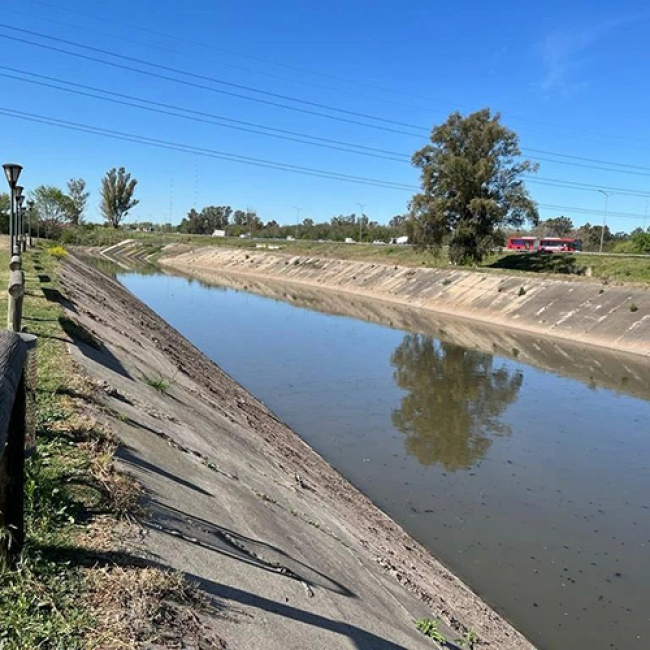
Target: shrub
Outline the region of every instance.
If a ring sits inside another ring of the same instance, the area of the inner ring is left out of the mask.
[[[62,259],[67,256],[67,252],[62,246],[58,245],[48,249],[48,253],[57,259]]]

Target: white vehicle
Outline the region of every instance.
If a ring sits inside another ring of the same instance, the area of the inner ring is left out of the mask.
[[[374,240],[373,243],[373,245],[377,245],[382,246],[387,244],[384,241],[380,240]]]
[[[290,235],[289,234],[286,238],[287,241],[295,241],[295,237],[294,237]]]
[[[216,237],[225,238],[226,236],[226,231],[224,230],[215,230],[212,235],[212,237]]]
[[[402,237],[392,238],[390,243],[393,244],[401,245],[405,245],[409,243],[409,239],[408,236],[400,236]]]
[[[356,241],[352,238],[349,237],[345,238],[345,243],[352,244],[356,243],[354,242]]]

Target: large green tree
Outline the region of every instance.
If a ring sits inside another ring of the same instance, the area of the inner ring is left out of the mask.
[[[133,198],[134,192],[138,181],[130,176],[132,175],[126,172],[124,167],[113,168],[107,172],[102,180],[101,187],[101,211],[107,223],[115,228],[119,227],[120,223],[130,210],[138,204],[139,200]]]
[[[416,247],[438,250],[448,238],[451,259],[455,263],[478,262],[502,239],[501,229],[505,227],[520,227],[527,219],[536,224],[538,220],[537,210],[526,189],[521,175],[537,170],[537,166],[529,161],[521,160],[517,134],[501,124],[499,113],[493,114],[486,108],[464,117],[458,112],[452,113],[446,122],[433,128],[429,144],[413,154],[412,163],[421,170],[422,191],[413,197],[410,206],[409,232]]]

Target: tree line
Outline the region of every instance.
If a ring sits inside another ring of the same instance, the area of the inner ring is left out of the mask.
[[[28,193],[28,206],[32,202],[39,221],[40,233],[43,237],[58,239],[66,227],[78,227],[84,223],[90,194],[86,182],[83,178],[72,178],[67,183],[65,190],[53,185],[40,185]],[[123,168],[111,168],[100,181],[100,209],[107,225],[117,228],[131,209],[140,202],[133,196],[138,182]],[[4,193],[0,195],[0,232],[7,233],[9,229],[9,221],[10,199],[8,194]]]
[[[145,222],[129,224],[130,228],[211,236],[218,230],[234,236],[342,241],[385,242],[406,234],[416,248],[436,253],[448,245],[450,261],[460,264],[475,264],[504,243],[509,235],[533,234],[537,236],[571,236],[582,240],[584,250],[597,250],[602,237],[605,251],[650,253],[650,230],[637,229],[630,234],[611,232],[609,228],[587,223],[577,229],[565,215],[540,221],[536,203],[530,197],[524,181],[525,175],[537,172],[538,165],[522,158],[517,134],[502,124],[500,115],[486,108],[464,116],[456,111],[443,123],[432,128],[428,143],[412,155],[412,163],[420,172],[421,189],[412,197],[405,214],[396,215],[386,224],[380,224],[364,214],[341,214],[319,223],[308,217],[295,225],[282,225],[273,219],[265,223],[253,209],[242,210],[223,205],[209,205],[198,211],[192,208],[178,226]],[[70,179],[66,191],[53,186],[40,186],[31,193],[46,236],[57,237],[65,227],[83,225],[89,195],[84,179]],[[106,223],[116,229],[138,201],[134,196],[137,181],[123,167],[110,169],[101,181],[100,208]],[[0,230],[7,231],[8,196],[0,194]]]
[[[211,235],[216,231],[225,231],[227,235],[237,237],[243,235],[254,237],[285,239],[291,237],[298,239],[342,241],[349,238],[358,241],[370,242],[378,240],[387,242],[391,238],[405,234],[406,215],[396,215],[385,225],[369,219],[367,215],[354,213],[334,216],[328,221],[317,222],[307,217],[298,224],[292,225],[281,225],[275,220],[264,222],[253,209],[235,210],[229,206],[206,206],[200,212],[192,208],[178,227],[178,232],[188,234]],[[140,223],[133,226],[144,229]]]

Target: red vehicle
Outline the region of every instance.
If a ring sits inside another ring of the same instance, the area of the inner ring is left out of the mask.
[[[580,240],[572,238],[563,238],[545,237],[536,242],[536,250],[540,252],[577,252],[582,250],[582,243]]]
[[[510,237],[507,241],[507,250],[530,251],[535,250],[534,247],[536,239],[535,237]]]
[[[582,250],[582,243],[579,239],[569,238],[547,237],[540,238],[530,237],[510,237],[507,241],[507,250],[530,252],[576,252]]]

